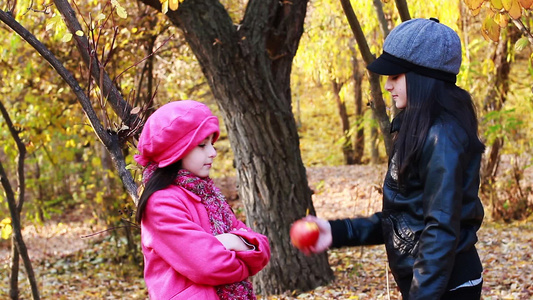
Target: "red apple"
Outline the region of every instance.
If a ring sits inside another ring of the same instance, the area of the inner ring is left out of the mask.
[[[301,219],[293,223],[290,230],[290,235],[291,241],[294,246],[299,249],[305,248],[313,245],[317,242],[319,235],[319,229],[318,225],[314,222]]]

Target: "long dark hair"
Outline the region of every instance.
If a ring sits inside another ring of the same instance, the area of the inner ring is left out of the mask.
[[[156,169],[148,181],[145,185],[143,192],[140,198],[137,206],[136,217],[136,221],[140,224],[147,203],[150,196],[154,193],[160,190],[164,189],[173,183],[177,176],[178,172],[182,167],[181,160],[173,164],[162,168]]]
[[[407,105],[402,114],[402,120],[400,128],[394,140],[394,150],[399,173],[398,179],[404,178],[408,175],[409,167],[420,159],[425,141],[430,128],[435,120],[441,115],[446,114],[457,120],[459,125],[465,130],[470,140],[469,151],[476,153],[484,152],[485,147],[478,137],[478,124],[475,107],[470,94],[463,89],[451,83],[425,76],[412,72],[406,74]]]

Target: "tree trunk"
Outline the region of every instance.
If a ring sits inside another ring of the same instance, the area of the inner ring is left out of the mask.
[[[363,77],[363,73],[360,69],[360,66],[355,54],[355,49],[353,49],[352,64],[353,69],[354,89],[355,115],[356,122],[355,125],[356,126],[354,144],[354,155],[353,159],[355,164],[361,164],[364,153],[365,138],[364,133],[364,129],[363,122],[364,124],[363,106],[362,85]]]
[[[372,120],[373,120],[370,132],[371,155],[371,162],[372,164],[376,164],[380,163],[378,143],[379,143],[378,126],[375,124],[378,122],[378,118],[376,116],[376,112],[372,110]]]
[[[10,299],[15,300],[19,299],[18,279],[19,269],[19,262],[20,258],[18,250],[16,246],[16,242],[13,235],[12,235],[11,240],[11,253],[12,253],[10,269],[11,269],[10,275],[10,279],[9,292]]]
[[[272,258],[267,267],[254,277],[256,292],[264,295],[281,293],[288,290],[308,290],[328,282],[332,277],[326,254],[309,257],[302,254],[291,245],[289,234],[290,224],[307,213],[315,214],[305,169],[300,155],[298,134],[291,105],[290,82],[291,66],[303,29],[307,0],[298,0],[282,3],[276,0],[250,0],[243,20],[240,25],[235,25],[222,5],[218,1],[200,0],[194,1],[184,0],[176,11],[169,11],[167,15],[172,23],[181,28],[188,43],[198,60],[212,90],[223,117],[235,158],[240,196],[244,202],[248,226],[268,236],[271,242]],[[161,11],[159,0],[141,0],[147,4]]]
[[[492,58],[495,68],[495,72],[489,75],[488,81],[493,88],[490,89],[483,102],[483,109],[487,112],[496,111],[500,111],[507,99],[507,95],[509,91],[509,76],[511,68],[511,64],[508,58],[508,45],[514,45],[520,36],[520,32],[514,27],[508,27],[507,35],[499,41]],[[501,154],[500,152],[504,141],[503,137],[497,137],[491,145],[488,145],[489,149],[489,154],[483,164],[481,175],[481,183],[480,187],[482,193],[491,193],[492,189],[490,185],[494,182],[499,164]]]
[[[332,91],[336,101],[340,118],[343,135],[342,150],[344,158],[344,165],[351,165],[355,164],[354,159],[354,154],[355,154],[351,137],[350,130],[350,124],[346,106],[345,102],[341,100],[340,94],[343,84],[336,81],[332,79]]]

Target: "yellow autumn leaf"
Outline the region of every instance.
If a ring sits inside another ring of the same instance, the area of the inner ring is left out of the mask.
[[[529,45],[529,41],[527,37],[521,37],[515,44],[515,49],[517,52],[522,51],[525,47]]]
[[[475,10],[480,8],[481,6],[485,1],[486,0],[465,0],[465,2],[469,8],[471,10]]]
[[[501,10],[503,7],[502,0],[491,0],[491,3],[492,7],[496,9],[497,10]]]
[[[482,33],[484,37],[496,42],[499,40],[500,32],[500,27],[492,18],[488,17],[486,17],[482,25]]]
[[[509,11],[508,12],[512,19],[519,19],[522,15],[522,8],[518,0],[512,0],[512,5]]]
[[[168,12],[168,0],[161,2],[162,4],[162,13],[165,14]]]
[[[55,27],[56,25],[60,20],[60,16],[57,15],[53,17],[48,19],[47,20],[45,23],[46,25],[45,30],[47,31]]]
[[[476,16],[479,15],[480,11],[481,11],[481,7],[480,7],[476,9],[471,11],[472,16]]]
[[[179,6],[179,0],[169,0],[168,3],[169,3],[168,6],[169,4],[169,9],[173,11],[177,10]]]
[[[65,144],[65,147],[68,148],[75,148],[76,146],[76,141],[72,139],[68,140]]]
[[[1,238],[4,239],[9,239],[12,233],[12,229],[11,220],[10,218],[5,218],[0,222]]]
[[[111,0],[112,5],[114,6],[118,16],[123,19],[127,18],[127,13],[125,9],[120,5],[117,0]]]
[[[135,164],[129,164],[127,165],[126,165],[125,169],[128,170],[142,170],[142,168]]]
[[[513,0],[502,0],[502,5],[505,10],[508,11],[511,9]]]
[[[71,33],[67,33],[62,37],[61,41],[64,42],[69,42],[72,38],[73,35]]]
[[[76,35],[81,37],[82,36],[84,35],[83,31],[79,30],[78,29],[75,33]]]
[[[100,13],[96,16],[95,21],[99,21],[104,19],[107,17],[102,13]]]
[[[117,11],[118,16],[123,19],[126,19],[127,18],[127,14],[126,10],[122,7],[117,7],[116,11]]]
[[[496,14],[494,17],[495,22],[502,28],[506,27],[508,25],[509,21],[509,16],[506,14]]]
[[[11,225],[7,225],[3,227],[2,226],[1,235],[2,239],[6,239],[5,240],[9,239],[12,233],[12,227]]]
[[[533,0],[520,0],[520,2],[521,6],[525,9],[527,9],[531,8],[533,4]]]
[[[99,157],[92,157],[91,162],[92,166],[99,166],[101,165],[101,161]]]

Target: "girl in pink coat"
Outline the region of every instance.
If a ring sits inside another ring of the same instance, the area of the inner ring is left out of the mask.
[[[209,177],[209,172],[216,154],[213,145],[219,136],[219,121],[204,104],[189,99],[169,103],[156,110],[148,119],[140,136],[138,144],[139,155],[135,155],[135,160],[146,168],[143,174],[144,190],[139,201],[136,217],[141,226],[141,239],[144,258],[144,278],[151,299],[202,299],[256,299],[252,285],[248,278],[262,269],[270,260],[270,249],[267,237],[253,231],[237,219],[224,197]]]

